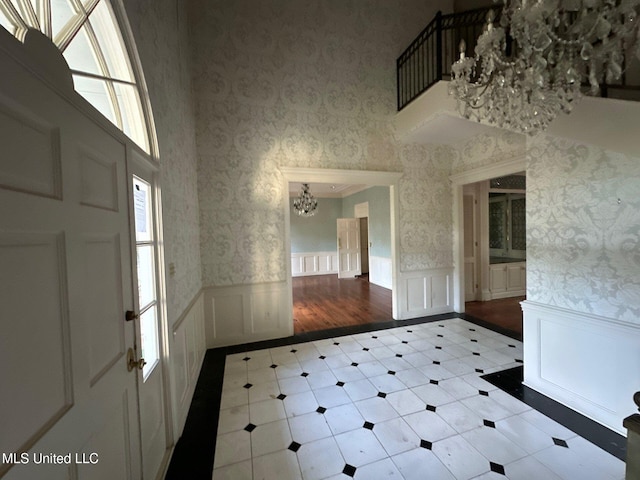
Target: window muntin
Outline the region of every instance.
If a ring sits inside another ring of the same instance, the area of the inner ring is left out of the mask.
[[[126,47],[109,0],[0,0],[0,25],[21,40],[28,28],[37,29],[50,38],[62,53],[72,71],[75,89],[82,96],[145,151],[150,154],[149,123],[141,97],[141,90],[138,85]]]

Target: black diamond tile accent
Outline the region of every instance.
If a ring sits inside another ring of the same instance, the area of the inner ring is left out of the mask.
[[[288,449],[294,452],[297,452],[301,446],[302,445],[297,442],[293,441],[289,446]]]
[[[245,362],[250,360],[252,358],[248,357],[243,358],[243,362],[244,360]]]
[[[386,398],[387,394],[383,392],[378,392],[377,396],[381,398]]]
[[[275,364],[273,364],[269,367],[274,369],[277,368],[277,365]]]
[[[476,368],[475,371],[477,373],[484,373],[484,370],[482,369]]]
[[[342,387],[346,384],[344,382],[340,381],[339,380],[336,384],[336,386]]]
[[[345,464],[345,466],[343,469],[342,473],[350,477],[354,477],[354,476],[356,472],[356,467],[349,464]]]
[[[523,363],[523,360],[521,359],[516,359],[514,360],[518,363]]]
[[[478,356],[480,356],[480,353],[478,352],[473,352],[473,355]]]
[[[469,328],[469,331],[475,331],[477,330],[473,328]]]
[[[335,345],[339,345],[341,343],[337,342],[332,343]]]
[[[489,393],[487,391],[479,390],[479,394],[485,396],[489,396]]]
[[[490,462],[490,467],[491,471],[502,475],[505,475],[505,471],[503,466],[500,464],[492,462]]]
[[[555,445],[560,446],[565,448],[569,448],[567,443],[564,440],[553,437],[552,438],[552,439]]]
[[[387,373],[390,375],[395,375],[396,373],[395,371],[389,370]]]
[[[363,428],[371,430],[373,430],[374,426],[374,424],[370,422],[366,421],[365,421],[363,425]]]
[[[442,327],[444,328],[444,325],[440,324],[437,326]]]
[[[438,407],[431,405],[426,405],[426,410],[433,412],[436,412],[436,408]]]
[[[310,375],[308,374],[310,373],[304,372],[301,374],[302,377],[306,377]]]
[[[430,382],[430,384],[437,385],[440,383],[438,382],[440,381],[431,379]]]
[[[403,355],[401,354],[396,354],[395,356],[398,358],[402,358]]]
[[[411,330],[407,330],[408,333],[413,333],[413,331]]]
[[[440,365],[441,362],[439,361],[433,361],[433,364]]]
[[[284,400],[286,397],[286,395],[281,393],[282,394],[279,394],[276,398],[280,400]]]
[[[248,432],[252,432],[256,427],[256,425],[249,423],[248,425],[244,427],[244,430]]]
[[[443,338],[443,335],[442,334],[438,334],[437,337]]]
[[[431,442],[421,439],[420,443],[420,447],[430,450],[432,449],[432,442]]]
[[[485,419],[483,419],[484,426],[490,427],[491,428],[495,428],[495,423],[492,421]]]
[[[325,358],[326,360],[326,356],[322,355],[317,358],[324,360]]]
[[[379,338],[378,337],[374,335],[370,338],[375,339]]]
[[[353,362],[352,361],[351,366],[357,367],[359,364],[357,362]]]
[[[476,343],[479,341],[476,339],[472,339],[469,341]]]
[[[293,349],[289,352],[294,353],[298,352],[297,351],[296,349]]]
[[[440,346],[436,346],[435,349],[442,350],[442,347]]]
[[[511,344],[507,345],[512,348],[516,348],[516,346]]]
[[[328,410],[325,407],[319,406],[316,410],[317,413],[323,414]]]
[[[403,341],[400,343],[404,344],[408,344],[408,341]]]
[[[246,389],[250,389],[253,385],[249,383],[245,384],[243,387]]]
[[[365,347],[361,350],[365,351],[369,351],[369,348]]]

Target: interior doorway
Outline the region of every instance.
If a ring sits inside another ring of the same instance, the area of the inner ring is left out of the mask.
[[[302,328],[296,328],[294,320],[293,292],[314,293],[316,310],[312,315],[317,319],[321,314],[317,312],[323,303],[319,298],[325,298],[325,311],[331,312],[335,305],[341,304],[343,308],[338,309],[338,314],[334,311],[331,322],[324,322],[324,327],[315,329],[334,328],[336,319],[343,325],[372,321],[392,320],[396,315],[398,299],[394,273],[397,267],[396,248],[398,235],[397,222],[397,184],[401,173],[316,169],[282,168],[286,191],[289,191],[289,182],[366,185],[368,187],[380,186],[389,188],[389,233],[390,254],[388,269],[389,284],[387,288],[367,282],[372,266],[370,260],[370,219],[368,215],[358,215],[356,210],[352,216],[357,218],[360,231],[366,232],[366,261],[365,270],[368,274],[343,280],[341,284],[333,283],[330,275],[293,277],[292,272],[292,265],[297,268],[297,259],[292,260],[293,254],[287,256],[287,277],[291,300],[292,321],[295,334]],[[285,216],[285,247],[287,252],[292,252],[291,244],[291,213],[288,201]],[[346,296],[350,291],[352,296],[348,300],[349,306],[346,306]],[[324,291],[324,297],[318,297]],[[375,302],[369,301],[373,297]]]
[[[511,220],[505,213],[504,228],[493,229],[503,233],[505,241],[501,244],[491,237],[490,199],[502,190],[509,191],[513,188],[492,188],[490,180],[522,174],[526,171],[526,162],[524,158],[517,158],[512,160],[462,173],[451,177],[454,189],[454,234],[454,309],[460,313],[465,313],[521,336],[522,332],[522,315],[519,303],[525,298],[526,286],[526,260],[522,255],[522,248],[513,235],[514,228],[508,224]],[[519,238],[524,235],[525,228],[523,223]],[[501,218],[496,213],[494,221]],[[524,196],[524,191],[517,194]],[[521,214],[524,218],[524,209]]]

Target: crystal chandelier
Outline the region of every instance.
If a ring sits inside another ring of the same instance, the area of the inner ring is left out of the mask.
[[[620,79],[625,66],[625,58],[640,57],[639,0],[504,0],[499,26],[494,25],[494,12],[489,12],[484,31],[478,39],[474,57],[466,57],[464,39],[460,45],[460,58],[452,66],[452,77],[449,92],[456,97],[460,114],[468,118],[524,133],[534,134],[544,129],[560,113],[570,113],[575,101],[581,97],[581,85],[588,82],[590,95],[598,95],[602,81],[610,84]]]
[[[293,205],[295,211],[298,215],[307,217],[315,215],[317,211],[317,201],[310,192],[308,183],[303,183],[300,193],[298,198],[294,200]]]

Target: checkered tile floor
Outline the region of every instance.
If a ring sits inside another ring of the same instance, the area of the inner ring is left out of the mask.
[[[587,480],[624,479],[623,462],[479,377],[522,364],[522,343],[459,318],[228,355],[226,359],[213,479],[305,479],[438,479]]]

